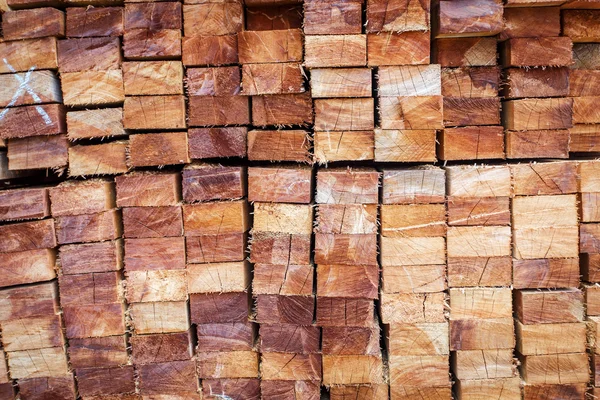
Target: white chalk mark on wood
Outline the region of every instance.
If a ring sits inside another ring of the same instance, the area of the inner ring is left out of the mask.
[[[14,105],[24,92],[26,92],[31,96],[35,103],[42,103],[42,101],[29,85],[31,74],[35,69],[37,67],[33,66],[26,72],[24,79],[15,72],[17,72],[8,62],[6,58],[2,58],[4,63],[15,78],[19,82],[19,86],[8,105],[0,113],[0,120],[2,120],[9,111],[12,106]],[[35,109],[40,114],[46,125],[52,125],[52,120],[41,106],[36,106]]]

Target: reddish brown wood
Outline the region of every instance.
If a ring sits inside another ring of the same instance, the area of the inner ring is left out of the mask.
[[[121,296],[119,292],[120,278],[116,272],[102,272],[98,273],[91,273],[72,275],[64,275],[59,278],[59,283],[61,299],[61,305],[67,306],[86,305],[98,304],[96,305],[115,303],[121,300]]]
[[[361,33],[362,23],[362,19],[361,0],[339,1],[331,0],[327,1],[311,0],[304,1],[304,33],[308,35],[321,34],[350,34]]]
[[[443,106],[444,126],[466,126],[489,125],[500,125],[500,98],[460,98],[444,97]]]
[[[123,216],[123,236],[126,238],[151,238],[177,236],[182,236],[183,232],[183,228],[181,207],[177,206],[165,206],[163,207],[127,207],[122,210]]]
[[[169,132],[167,133],[143,134],[130,135],[128,164],[133,167],[156,166],[184,164],[189,162],[187,132]],[[185,115],[182,102],[181,107],[182,116]],[[165,109],[164,113],[173,113],[172,110]]]
[[[199,202],[214,200],[224,200],[239,199],[245,195],[245,185],[244,181],[245,169],[241,167],[226,167],[214,164],[202,164],[196,165],[192,164],[184,169],[182,175],[182,189],[184,201],[188,203]]]
[[[542,37],[538,38],[518,38],[510,39],[503,43],[502,62],[505,67],[540,66],[570,66],[573,62],[573,54],[572,50],[573,46],[571,39],[567,37]]]
[[[292,324],[309,325],[313,322],[314,296],[291,296],[269,295],[258,295],[256,298],[256,320],[261,324]]]
[[[3,14],[2,23],[3,36],[5,40],[15,40],[46,37],[49,36],[63,37],[65,33],[65,17],[63,12],[55,8],[47,7],[27,10],[8,11]]]
[[[200,4],[187,4],[183,6],[184,24],[184,28],[185,36],[212,35],[226,35],[235,34],[242,31],[244,9],[241,2],[224,2],[210,3],[193,1],[189,3],[202,3]]]
[[[186,70],[186,77],[187,91],[189,96],[232,96],[240,94],[241,88],[241,79],[240,68],[236,66],[230,67],[189,68]]]
[[[79,394],[84,397],[97,396],[115,395],[131,393],[132,395],[135,391],[135,382],[133,366],[122,366],[124,367],[102,368],[78,369],[74,371],[77,375]],[[112,383],[108,386],[106,382]]]
[[[104,7],[94,8],[75,7],[66,9],[66,35],[69,37],[86,37],[109,36],[120,36],[124,34],[123,17],[123,8],[119,7]]]
[[[280,31],[243,31],[238,34],[238,40],[239,62],[243,64],[258,63],[276,63],[301,62],[303,53],[302,32],[299,28]]]
[[[123,38],[123,51],[126,58],[134,60],[151,59],[168,59],[181,57],[182,53],[181,36],[181,29],[162,29],[158,30],[146,29],[132,29],[125,32]]]
[[[23,400],[44,399],[66,400],[74,398],[76,394],[72,375],[67,375],[63,377],[44,377],[25,379],[19,379],[19,395]],[[2,389],[0,389],[0,394],[2,393]]]
[[[42,136],[57,135],[66,133],[65,112],[64,106],[60,104],[47,104],[38,106],[25,106],[9,109],[5,116],[0,122],[0,139],[17,138],[26,138],[34,136]],[[41,108],[42,114],[37,110]],[[13,168],[17,170],[23,168]],[[53,139],[44,139],[48,141]],[[48,118],[44,119],[43,115]]]
[[[374,304],[372,300],[360,299],[325,298],[317,298],[316,319],[318,325],[323,327],[328,326],[372,326],[374,319]]]
[[[497,65],[497,42],[495,38],[458,38],[454,39],[440,39],[435,41],[434,52],[434,61],[444,67],[492,66]]]
[[[259,400],[261,397],[261,381],[258,379],[243,379],[202,379],[202,385],[203,395],[205,399],[213,400],[217,400],[225,396],[233,398],[237,398],[245,400]]]
[[[311,161],[309,148],[310,146],[310,140],[307,132],[302,130],[253,130],[248,132],[248,159],[259,161],[284,161],[307,162]]]
[[[244,322],[248,321],[250,299],[248,293],[244,292],[228,293],[190,294],[190,320],[194,323],[198,324],[217,323],[223,323]]]
[[[67,245],[61,246],[59,252],[61,268],[64,274],[92,273],[97,272],[115,271],[121,269],[122,265],[122,243],[117,239],[116,241],[108,241],[96,243]]]
[[[381,351],[379,345],[379,339],[380,335],[379,326],[367,327],[338,327],[331,326],[323,328],[322,348],[323,354],[346,355],[379,355]]]
[[[128,363],[128,357],[125,338],[122,334],[121,336],[114,336],[95,338],[73,339],[69,340],[69,359],[72,366],[77,369],[82,368],[97,368],[122,366]]]
[[[521,7],[517,8],[505,8],[503,17],[505,21],[504,29],[500,34],[500,38],[503,39],[522,37],[552,37],[559,36],[561,31],[560,12],[560,7]]]
[[[318,327],[314,326],[303,326],[284,324],[261,324],[260,329],[260,344],[261,352],[276,352],[301,354],[318,353],[319,351],[320,332]]]
[[[19,41],[8,41],[0,43],[0,55],[7,60],[7,65],[3,63],[0,66],[0,72],[5,73],[13,72],[8,65],[10,65],[15,71],[20,72],[28,71],[32,65],[36,65],[37,69],[57,69],[58,65],[57,54],[57,40],[53,36],[48,38],[34,39]]]
[[[219,262],[240,261],[246,257],[246,234],[242,232],[237,233],[211,234],[196,236],[186,236],[186,253],[188,262],[193,263],[204,263]]]
[[[7,190],[0,192],[0,220],[4,221],[34,219],[39,219],[49,216],[49,209],[48,188],[31,188],[29,189],[21,189]]]
[[[49,190],[50,198],[52,203],[51,210],[54,217],[71,215],[90,214],[102,212],[109,210],[115,207],[114,196],[114,184],[108,181],[91,179],[86,181],[67,181]]]
[[[57,242],[55,236],[55,228],[53,219],[40,220],[42,221],[17,223],[13,224],[0,226],[0,235],[3,239],[0,245],[0,253],[50,248],[56,247]]]
[[[125,5],[124,12],[124,27],[126,31],[137,29],[147,29],[155,31],[166,29],[182,29],[182,7],[181,3],[175,2],[154,2],[152,3],[129,3]]]
[[[248,170],[248,201],[298,203],[308,204],[310,202],[312,187],[312,180],[310,168],[285,168],[263,167],[250,167]]]
[[[245,96],[193,96],[189,97],[188,114],[188,122],[190,126],[238,125],[250,124],[249,105],[249,98]]]
[[[504,87],[504,97],[509,98],[544,97],[564,97],[569,95],[569,83],[570,69],[564,68],[547,68],[543,69],[539,68],[532,69],[512,68],[505,70],[506,85]]]
[[[122,335],[125,333],[124,312],[124,306],[120,303],[115,303],[111,304],[91,305],[82,306],[82,305],[67,306],[63,307],[63,315],[66,328],[66,335],[68,339],[75,338],[102,337],[116,335]]]
[[[246,157],[246,143],[247,129],[242,127],[232,127],[230,128],[205,128],[189,129],[188,134],[189,156],[193,159],[217,158],[228,157]]]
[[[504,28],[503,13],[503,3],[499,0],[470,0],[452,1],[442,0],[435,6],[436,19],[435,30],[436,38],[447,37],[492,36],[501,32]]]
[[[140,392],[143,395],[175,395],[190,398],[200,398],[198,394],[198,380],[196,374],[196,361],[188,360],[186,361],[174,361],[143,365],[138,367]]]
[[[263,397],[267,397],[271,399],[280,400],[293,399],[300,398],[308,400],[317,400],[321,396],[319,383],[315,381],[299,381],[301,380],[291,381],[263,380],[260,385],[261,393]]]
[[[121,235],[120,216],[117,210],[111,210],[103,212],[91,214],[85,214],[73,216],[62,216],[55,219],[56,223],[56,236],[59,244],[63,244],[95,242],[118,239]]]
[[[410,32],[398,33],[390,32],[378,34],[371,33],[367,35],[367,41],[368,55],[367,62],[369,66],[390,65],[410,65],[429,64],[430,60],[430,36],[429,32]]]
[[[287,5],[269,5],[247,8],[245,16],[246,20],[246,29],[251,31],[264,30],[277,30],[298,28],[302,28],[303,15],[301,6],[296,6],[291,4]],[[245,5],[251,5],[247,3]]]
[[[310,263],[310,254],[311,240],[309,234],[294,234],[282,232],[254,232],[251,241],[251,256],[250,258],[253,263],[283,265],[304,265]]]
[[[234,64],[238,62],[238,46],[237,35],[226,35],[222,36],[204,36],[184,37],[181,44],[182,50],[182,60],[184,65],[189,66],[197,66],[220,65]]]
[[[252,124],[259,126],[265,126],[274,125],[278,126],[291,125],[305,125],[313,122],[313,103],[309,92],[301,94],[269,95],[252,97]]]
[[[40,317],[57,314],[58,310],[58,290],[55,282],[51,282],[0,290],[0,321],[16,320],[25,318]]]
[[[198,348],[208,352],[217,351],[245,351],[252,350],[254,345],[255,333],[255,326],[249,322],[239,322],[235,323],[210,323],[197,325]]]

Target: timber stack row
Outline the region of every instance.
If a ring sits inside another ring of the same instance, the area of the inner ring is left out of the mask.
[[[312,400],[581,399],[600,394],[600,160],[600,69],[600,1],[596,0],[102,0],[1,0],[0,96],[0,400],[27,399],[141,400],[238,399]]]

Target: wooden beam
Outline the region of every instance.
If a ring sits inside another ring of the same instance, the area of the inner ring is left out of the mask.
[[[82,145],[74,146],[69,148],[69,176],[102,175],[114,175],[124,173],[128,171],[126,160],[126,150],[128,143],[119,141],[95,145]]]
[[[493,66],[497,65],[497,42],[495,38],[456,38],[454,39],[439,39],[434,42],[434,52],[433,61],[439,64],[443,67],[461,67],[484,66]]]
[[[58,68],[61,73],[67,73],[89,71],[100,71],[117,70],[121,68],[122,59],[119,39],[111,37],[101,37],[99,38],[91,37],[89,38],[72,38],[58,41]]]
[[[123,79],[121,70],[110,70],[106,71],[89,71],[66,73],[61,73],[61,83],[64,104],[68,106],[112,105],[116,105],[121,104],[125,100],[123,88]]]
[[[305,35],[332,34],[360,34],[362,26],[362,0],[353,0],[341,2],[333,0],[327,1],[308,0],[304,2],[304,21],[303,26]]]
[[[237,64],[238,60],[238,42],[237,35],[226,35],[222,36],[201,36],[185,37],[181,39],[181,49],[180,54],[182,57],[182,61],[185,66],[199,66]]]
[[[128,164],[132,167],[157,166],[183,164],[189,163],[187,132],[168,132],[167,133],[141,134],[130,135]],[[169,113],[167,107],[164,113]],[[165,149],[169,149],[168,153]]]
[[[123,122],[125,129],[143,130],[152,129],[182,129],[186,128],[185,108],[185,99],[183,95],[171,95],[167,96],[129,96],[124,99],[123,113],[124,112]]]
[[[313,35],[305,36],[305,40],[304,49],[305,53],[304,58],[304,65],[309,68],[340,67],[356,67],[365,66],[367,62],[367,35]]]
[[[428,31],[430,27],[430,1],[424,1],[405,0],[398,2],[387,0],[372,0],[367,2],[367,18],[366,29],[368,33],[387,32],[422,31]]]
[[[181,210],[181,206],[165,206],[163,207],[127,207],[122,209],[123,223],[123,237],[128,238],[170,237],[183,235],[183,228]]]
[[[503,110],[502,114],[504,127],[509,130],[519,130],[517,131],[548,129],[564,129],[572,127],[572,121],[573,99],[569,98],[550,98],[546,99],[533,99],[511,100],[503,102]]]
[[[243,27],[243,18],[244,10],[243,5],[239,2],[221,2],[219,3],[193,4],[187,4],[183,6],[183,25],[185,36],[212,35],[228,35],[235,34],[242,31]]]
[[[16,40],[38,38],[46,37],[50,36],[63,37],[65,33],[65,17],[64,12],[52,7],[44,7],[40,8],[25,10],[8,11],[3,14],[2,26],[3,34],[5,40]]]
[[[434,27],[435,38],[452,37],[464,37],[493,36],[499,33],[504,29],[503,13],[503,3],[499,0],[468,0],[459,2],[453,1],[442,0],[436,6],[434,10],[436,19]]]
[[[264,63],[278,63],[301,62],[303,55],[302,31],[299,29],[290,29],[288,30],[258,31],[243,31],[238,34],[238,43],[239,61],[241,64]]]
[[[73,7],[66,8],[66,37],[87,37],[110,36],[120,36],[124,34],[123,13],[123,8],[119,7],[101,7],[95,8]]]
[[[67,124],[67,136],[69,140],[74,141],[78,139],[109,138],[112,137],[121,137],[126,135],[123,125],[123,108],[103,108],[99,109],[67,112],[66,118]]]
[[[412,65],[429,64],[430,60],[430,37],[429,32],[410,32],[398,33],[391,32],[382,34],[369,33],[367,36],[368,56],[368,66],[393,65]]]
[[[122,65],[123,70],[124,90],[125,95],[170,95],[183,94],[183,67],[181,62],[175,61],[151,61],[149,62],[124,62]]]

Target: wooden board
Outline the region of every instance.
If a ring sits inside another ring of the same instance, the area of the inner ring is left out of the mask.
[[[72,141],[79,139],[105,138],[116,137],[121,137],[126,135],[123,125],[123,108],[103,108],[99,109],[67,112],[67,137]]]
[[[66,37],[87,37],[110,36],[120,36],[124,33],[123,14],[123,9],[119,7],[102,7],[94,8],[70,7],[66,9]]]
[[[121,67],[122,58],[120,50],[120,43],[118,38],[107,37],[97,38],[75,38],[58,41],[58,57],[59,71],[62,73],[67,73],[89,71],[99,71],[117,70]]]
[[[167,133],[143,134],[131,135],[128,150],[128,165],[133,167],[158,166],[180,164],[184,164],[189,162],[187,132],[169,132]],[[170,112],[164,110],[167,114]]]
[[[304,66],[311,68],[336,67],[355,67],[365,66],[367,62],[367,39],[366,35],[357,35],[313,35],[305,36],[304,51]]]
[[[415,31],[428,31],[430,27],[430,2],[409,0],[397,2],[388,0],[373,0],[367,2],[367,19],[366,28],[367,32],[392,32]]]
[[[121,70],[110,70],[106,71],[88,71],[65,73],[61,73],[61,85],[63,93],[63,100],[65,105],[72,106],[107,105],[116,105],[120,104],[125,100],[123,88],[123,79]]]
[[[145,129],[181,129],[186,127],[185,112],[185,100],[184,96],[178,95],[172,95],[168,96],[126,96],[123,108],[124,113],[123,122],[125,128],[138,130]]]
[[[499,33],[504,29],[503,16],[503,3],[499,0],[468,0],[459,2],[443,0],[435,8],[436,23],[434,32],[436,38],[455,37],[493,36]]]
[[[412,65],[429,64],[430,60],[430,37],[429,32],[410,32],[398,33],[391,32],[379,34],[369,33],[367,36],[368,58],[367,63],[369,66],[392,65]]]
[[[566,37],[541,37],[539,38],[518,38],[510,39],[503,43],[501,55],[503,66],[508,67],[541,66],[569,66],[573,63],[572,42],[570,38]]]
[[[47,7],[27,10],[6,11],[2,23],[3,36],[5,40],[14,40],[38,38],[51,36],[62,37],[65,33],[65,17],[64,12],[55,8]]]

